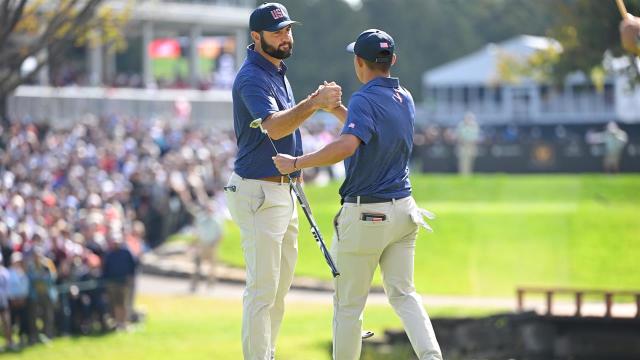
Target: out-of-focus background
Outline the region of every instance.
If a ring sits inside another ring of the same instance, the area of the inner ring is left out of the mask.
[[[282,0],[292,18],[304,24],[294,27],[294,55],[285,62],[296,99],[302,99],[326,79],[342,86],[344,104],[359,86],[346,45],[367,28],[382,28],[395,38],[398,61],[391,71],[413,93],[417,110],[411,167],[413,194],[420,205],[438,214],[431,233],[420,233],[416,250],[416,286],[431,316],[446,359],[640,359],[640,222],[640,59],[622,50],[619,29],[621,16],[614,0]],[[0,0],[0,297],[3,357],[24,359],[138,358],[143,359],[241,359],[240,335],[243,264],[239,230],[229,218],[222,189],[231,173],[236,150],[230,89],[249,45],[248,18],[257,1],[245,0],[54,0]],[[300,223],[299,261],[278,346],[278,359],[329,359],[331,343],[331,276],[305,222]],[[377,274],[365,314],[364,326],[377,334],[364,343],[363,359],[405,359],[414,357],[399,320],[387,303]],[[341,164],[305,173],[307,195],[326,241],[331,243],[332,218],[339,208],[338,188],[345,172]],[[320,111],[302,126],[305,152],[316,150],[337,137],[341,128],[332,115]],[[640,15],[640,0],[626,0],[628,13]]]

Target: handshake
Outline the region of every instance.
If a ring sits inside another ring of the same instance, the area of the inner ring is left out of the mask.
[[[326,111],[331,112],[342,105],[341,100],[342,92],[341,87],[334,82],[329,83],[325,81],[324,83],[320,85],[317,89],[307,97],[307,100],[311,102],[313,107],[316,109],[321,109]]]

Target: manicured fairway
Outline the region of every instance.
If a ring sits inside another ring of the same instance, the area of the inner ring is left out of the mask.
[[[512,295],[517,285],[573,286],[640,289],[640,274],[637,263],[640,253],[640,176],[572,175],[481,175],[468,179],[444,175],[412,176],[415,197],[420,205],[435,212],[438,217],[432,224],[435,233],[420,232],[416,252],[416,283],[419,292],[430,294]],[[339,182],[325,187],[307,186],[306,190],[312,207],[327,243],[331,242],[333,230],[330,221],[339,208],[337,192]],[[328,279],[330,275],[301,212],[300,253],[296,274]],[[229,223],[227,236],[222,246],[221,258],[228,263],[243,267],[238,231],[233,223]]]
[[[237,300],[228,301],[189,297],[143,296],[138,302],[148,315],[146,323],[129,333],[115,333],[99,337],[58,338],[47,345],[40,345],[30,348],[18,354],[1,354],[2,359],[65,360],[87,359],[96,360],[131,359],[148,360],[235,360],[242,359],[240,331],[241,323],[241,302]],[[332,306],[328,304],[315,304],[305,305],[297,303],[287,309],[278,344],[278,360],[330,360]],[[380,335],[385,328],[401,328],[400,322],[388,306],[373,306],[366,308],[365,325]],[[459,310],[439,309],[431,315],[460,315]],[[363,359],[387,360],[392,358],[375,358],[363,355]],[[466,310],[464,314],[474,314],[473,310]]]

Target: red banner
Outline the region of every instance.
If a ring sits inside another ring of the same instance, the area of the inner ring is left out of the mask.
[[[156,39],[150,43],[149,48],[149,54],[152,59],[164,58],[175,59],[181,57],[181,51],[179,42],[175,39]]]

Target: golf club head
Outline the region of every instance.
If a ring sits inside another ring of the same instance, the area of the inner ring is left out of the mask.
[[[262,126],[262,120],[261,118],[257,118],[250,123],[250,127],[253,128],[258,128],[262,131],[261,132],[266,134],[267,133],[265,129]]]
[[[257,128],[261,127],[262,120],[261,118],[257,118],[250,123],[250,127],[253,128]]]
[[[362,340],[370,338],[374,336],[374,333],[371,331],[363,331],[361,335]]]

